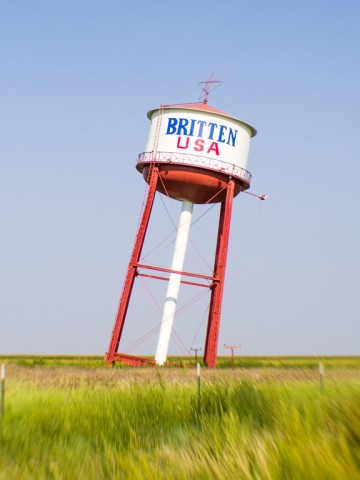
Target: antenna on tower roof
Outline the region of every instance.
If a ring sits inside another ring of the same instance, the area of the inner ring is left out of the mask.
[[[199,97],[198,101],[207,104],[209,95],[211,91],[212,91],[224,83],[223,81],[215,80],[213,80],[214,76],[214,71],[213,71],[210,76],[208,80],[206,81],[199,82],[199,85],[202,90],[202,92],[200,96]]]

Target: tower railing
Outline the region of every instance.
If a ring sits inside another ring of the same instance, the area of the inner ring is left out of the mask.
[[[161,152],[157,151],[155,160],[154,157],[153,152],[144,152],[138,155],[137,164],[137,168],[140,172],[144,165],[155,162],[158,163],[192,166],[214,171],[228,175],[241,180],[250,185],[251,175],[248,171],[236,165],[226,162],[208,157],[200,156],[192,154],[188,154],[175,152]]]

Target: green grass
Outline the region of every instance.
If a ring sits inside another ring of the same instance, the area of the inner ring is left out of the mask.
[[[313,368],[317,369],[320,361],[328,368],[351,367],[360,367],[360,356],[244,356],[238,355],[234,357],[234,368]],[[8,363],[32,367],[34,366],[55,367],[59,366],[76,367],[103,368],[105,364],[104,356],[100,355],[0,355],[0,363]],[[183,357],[169,356],[168,361],[176,364],[191,365],[195,365],[194,357],[187,356]],[[231,365],[231,356],[219,356],[217,360],[217,368],[229,368]],[[124,368],[124,365],[116,364],[116,368]],[[202,358],[199,357],[199,361],[203,365]]]
[[[98,355],[0,355],[0,363],[5,363],[32,367],[36,366],[51,367],[59,367],[57,366],[66,367],[81,367],[102,368],[105,364],[104,356]]]
[[[333,368],[326,372],[324,389],[320,389],[317,373],[312,369],[266,369],[202,371],[201,410],[198,409],[196,371],[191,369],[143,369],[80,368],[57,366],[27,368],[9,364],[6,383],[6,408],[0,435],[0,479],[212,479],[360,479],[360,368]]]

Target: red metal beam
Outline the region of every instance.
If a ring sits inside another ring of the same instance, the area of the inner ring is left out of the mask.
[[[210,368],[216,368],[216,362],[221,310],[224,286],[229,237],[230,231],[230,225],[232,209],[232,204],[234,193],[234,180],[230,178],[227,188],[227,192],[225,201],[221,203],[217,242],[214,265],[214,276],[218,281],[213,286],[211,293],[210,305],[207,330],[204,357],[205,364]]]
[[[155,275],[144,274],[137,272],[137,276],[142,277],[150,278],[160,280],[167,281],[170,279],[167,277],[163,277]],[[208,288],[212,288],[212,284],[202,284],[194,282],[190,282],[182,280],[181,279],[180,283],[189,285],[194,286],[196,286]]]
[[[148,366],[155,367],[157,366],[155,360],[145,357],[131,355],[120,353],[115,353],[114,357],[114,361],[119,361],[127,365],[138,367],[141,366]],[[185,367],[185,365],[173,362],[166,362],[165,365],[168,366]],[[196,368],[192,365],[186,365],[187,368]]]
[[[115,353],[114,358],[115,361],[120,361],[125,364],[127,365],[134,366],[155,366],[156,364],[154,360],[144,357],[142,357],[120,353]]]
[[[105,356],[107,364],[112,364],[115,359],[115,355],[118,349],[119,344],[124,324],[137,269],[137,265],[141,254],[150,217],[155,196],[159,172],[157,166],[153,164],[151,167],[149,174],[149,188],[147,197],[135,241],[125,280],[113,329],[108,351]]]
[[[169,273],[173,273],[180,274],[186,276],[198,278],[207,279],[213,281],[217,281],[217,278],[214,276],[210,276],[206,275],[187,272],[168,269],[168,268],[152,266],[144,264],[141,264],[137,263],[136,266],[138,268],[150,269],[155,271],[159,271]]]

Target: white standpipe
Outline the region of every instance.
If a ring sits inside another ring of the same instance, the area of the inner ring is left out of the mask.
[[[181,274],[174,273],[170,273],[167,292],[163,311],[161,327],[155,357],[156,364],[163,365],[166,361],[169,344],[171,336],[176,307],[179,291],[181,279]],[[172,262],[171,270],[182,271],[187,247],[192,216],[193,204],[184,199],[182,206],[176,241]]]

